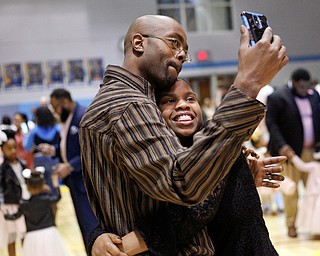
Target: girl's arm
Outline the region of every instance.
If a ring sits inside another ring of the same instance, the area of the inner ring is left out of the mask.
[[[304,162],[299,156],[295,155],[290,159],[294,166],[298,169],[303,172],[305,172],[309,173],[315,170],[319,170],[320,164],[320,163],[316,161]]]
[[[4,218],[7,220],[16,220],[22,216],[23,212],[20,206],[18,210],[16,213],[12,214],[7,214],[9,213],[4,214]]]

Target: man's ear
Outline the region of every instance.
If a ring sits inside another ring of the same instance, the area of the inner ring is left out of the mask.
[[[62,98],[62,106],[66,108],[68,108],[70,105],[70,101],[68,99],[64,98],[63,100]]]
[[[132,39],[132,44],[133,50],[137,52],[142,53],[144,52],[144,45],[143,47],[144,37],[140,34],[135,34]]]

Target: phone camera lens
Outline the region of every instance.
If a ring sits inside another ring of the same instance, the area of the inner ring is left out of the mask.
[[[254,23],[257,28],[261,28],[262,25],[261,24],[259,17],[255,16],[253,16]]]

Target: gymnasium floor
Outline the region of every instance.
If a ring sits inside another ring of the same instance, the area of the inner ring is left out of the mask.
[[[297,238],[289,238],[286,234],[286,230],[284,218],[284,214],[273,216],[266,216],[265,218],[270,234],[270,236],[280,256],[320,256],[320,240],[314,240],[310,239],[306,234],[302,234]],[[72,253],[72,256],[85,256],[79,232],[75,218],[74,214],[70,214],[73,211],[73,210],[68,191],[65,188],[63,191],[63,198],[60,203],[59,208],[58,222],[57,224],[61,233],[69,248]],[[68,212],[69,214],[65,214]]]
[[[284,218],[284,214],[273,216],[265,216],[265,218],[270,234],[271,239],[278,252],[282,256],[320,256],[320,239],[316,240],[312,239],[305,234],[300,234],[298,238],[287,238]],[[63,186],[62,191],[62,198],[58,205],[57,224],[59,231],[70,251],[71,256],[86,256],[79,229],[76,220],[69,192],[67,188]],[[8,255],[2,251],[2,256],[6,256]],[[18,256],[22,255],[18,253]]]

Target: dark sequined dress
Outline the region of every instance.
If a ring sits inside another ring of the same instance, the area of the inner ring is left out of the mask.
[[[215,248],[215,255],[220,256],[274,256],[278,255],[270,240],[268,231],[264,222],[260,199],[250,170],[245,157],[242,153],[233,166],[228,176],[224,179],[210,196],[202,203],[191,207],[187,207],[171,204],[163,204],[159,211],[153,215],[138,221],[137,228],[144,239],[152,255],[178,255],[178,253],[184,246],[190,242],[195,234],[206,226]]]

